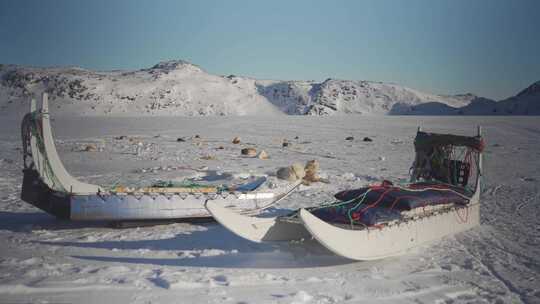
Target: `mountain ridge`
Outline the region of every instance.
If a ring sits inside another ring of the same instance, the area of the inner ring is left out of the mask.
[[[130,116],[153,115],[196,116],[245,115],[335,115],[352,114],[375,115],[514,115],[540,114],[538,107],[540,96],[540,80],[512,97],[498,102],[469,93],[453,95],[440,95],[424,92],[394,83],[359,80],[348,80],[329,78],[321,82],[297,80],[260,80],[248,77],[231,75],[225,76],[210,74],[200,67],[185,60],[167,60],[158,63],[149,68],[134,70],[95,71],[77,67],[30,67],[7,64],[0,65],[0,115],[26,111],[29,99],[45,92],[49,94],[52,105],[58,115],[77,115],[98,116],[107,115]]]

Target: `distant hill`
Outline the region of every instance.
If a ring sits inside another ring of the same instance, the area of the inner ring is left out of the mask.
[[[434,102],[427,103],[414,106],[396,104],[391,114],[414,115],[540,115],[540,80],[520,92],[516,96],[505,99],[498,102],[490,99],[479,97],[472,98],[468,104],[460,107],[455,107],[451,106],[446,103]]]
[[[75,67],[41,68],[12,65],[0,65],[0,116],[27,112],[29,99],[44,92],[49,92],[51,106],[56,115],[112,116],[142,116],[146,115],[169,116],[269,115],[330,115],[353,114],[376,115],[449,115],[538,114],[539,82],[533,85],[512,98],[497,102],[470,94],[447,96],[427,93],[395,84],[378,82],[329,79],[322,82],[262,80],[232,75],[226,76],[214,75],[191,63],[181,60],[159,62],[151,68],[129,71],[93,71]]]

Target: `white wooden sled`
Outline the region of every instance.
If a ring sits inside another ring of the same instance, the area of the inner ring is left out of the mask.
[[[204,207],[205,201],[212,201],[217,205],[244,214],[257,214],[276,203],[291,193],[298,185],[290,185],[283,188],[262,191],[257,190],[267,179],[262,177],[236,188],[221,189],[211,186],[199,188],[179,187],[149,187],[134,189],[119,187],[108,189],[102,186],[80,182],[69,174],[63,165],[56,150],[51,128],[47,94],[43,93],[41,109],[37,109],[36,101],[32,99],[30,112],[23,119],[22,130],[24,166],[23,171],[24,175],[21,199],[59,218],[75,220],[155,220],[211,217],[210,213]]]
[[[276,242],[299,241],[312,238],[335,254],[354,260],[374,260],[402,254],[414,247],[478,226],[480,222],[480,199],[482,167],[482,157],[480,152],[477,159],[478,171],[474,191],[467,205],[437,206],[409,212],[402,220],[390,222],[378,227],[365,227],[326,223],[303,208],[299,211],[297,220],[286,217],[260,218],[241,215],[231,210],[226,209],[212,201],[206,202],[206,207],[216,220],[232,232],[248,240],[255,242]],[[481,136],[479,127],[477,136]]]

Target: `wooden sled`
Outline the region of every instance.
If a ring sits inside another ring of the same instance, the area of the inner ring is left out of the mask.
[[[34,98],[31,103],[30,113],[26,114],[22,123],[22,134],[24,157],[22,200],[27,202],[59,218],[75,220],[108,220],[112,221],[131,220],[155,220],[211,217],[210,213],[204,207],[205,201],[211,201],[220,206],[242,214],[257,214],[276,203],[291,193],[299,184],[295,184],[282,188],[262,191],[257,189],[266,182],[266,177],[259,177],[254,181],[235,187],[230,187],[225,190],[213,186],[195,188],[189,187],[150,187],[136,188],[116,187],[108,189],[102,186],[84,183],[71,176],[64,167],[57,152],[51,128],[47,93],[42,95],[42,105],[38,111]]]

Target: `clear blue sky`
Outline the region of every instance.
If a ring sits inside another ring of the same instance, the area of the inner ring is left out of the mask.
[[[145,68],[166,59],[186,59],[215,74],[233,74],[272,79],[322,80],[329,77],[335,78],[394,82],[434,93],[449,94],[470,92],[497,99],[508,97],[540,79],[540,0],[450,0],[296,1],[290,0],[252,1],[106,1],[100,0],[32,1],[0,0],[0,63],[42,66],[73,65],[100,70]]]

